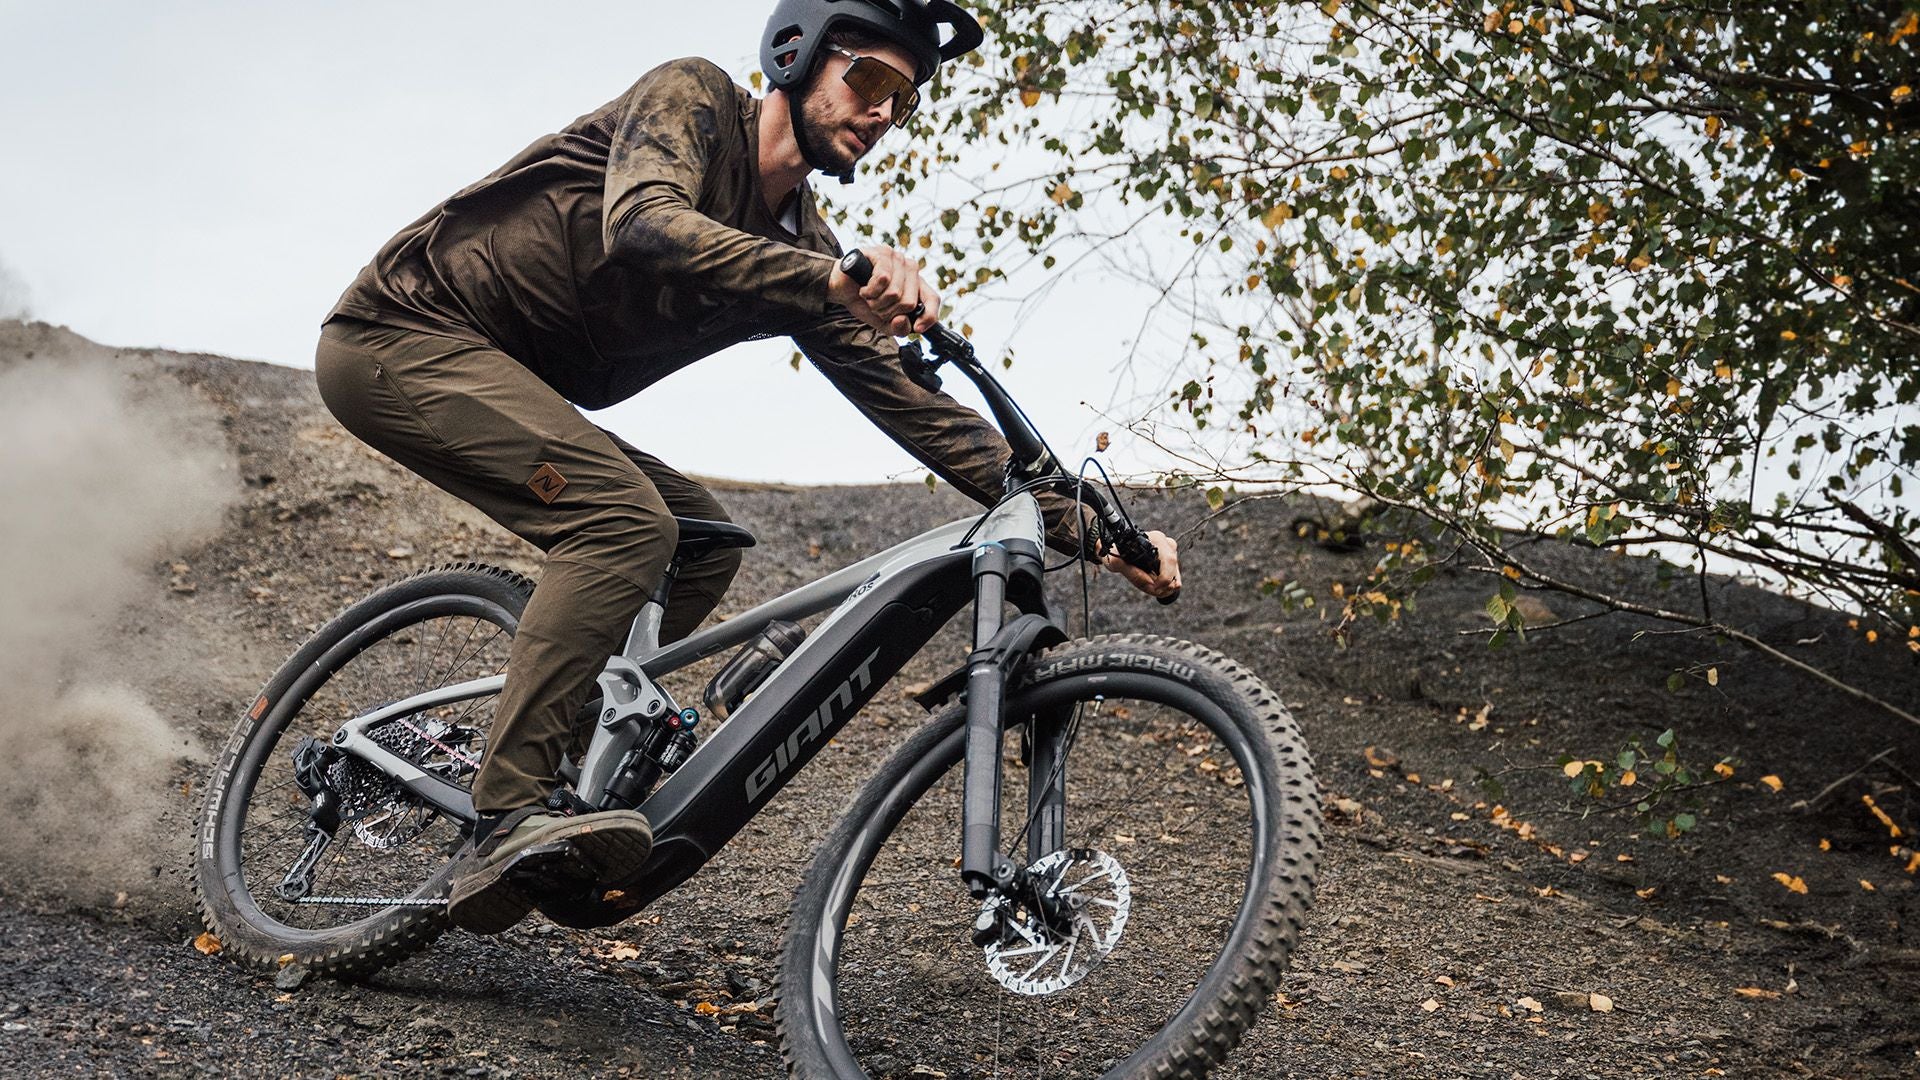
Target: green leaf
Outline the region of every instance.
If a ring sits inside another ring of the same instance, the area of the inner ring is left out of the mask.
[[[1674,692],[1678,692],[1684,689],[1686,683],[1686,679],[1683,673],[1676,671],[1669,675],[1665,684],[1668,690]]]
[[[1507,620],[1509,608],[1505,600],[1499,594],[1489,598],[1485,606],[1485,612],[1494,622],[1504,624]]]

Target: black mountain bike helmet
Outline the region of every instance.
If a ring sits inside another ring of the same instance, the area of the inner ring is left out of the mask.
[[[954,59],[978,47],[985,37],[980,24],[951,0],[779,0],[768,22],[761,44],[761,66],[773,86],[788,91],[806,82],[818,64],[826,36],[838,27],[858,28],[885,37],[911,52],[917,60],[916,83],[927,83],[942,61]],[[943,42],[942,27],[951,28]]]
[[[979,23],[951,0],[780,0],[769,20],[761,44],[762,69],[773,86],[786,92],[794,134],[800,153],[809,166],[846,184],[852,183],[852,168],[837,169],[827,162],[807,134],[800,104],[804,88],[821,62],[827,37],[837,28],[859,29],[897,43],[916,58],[915,82],[922,85],[933,76],[940,63],[974,50],[985,38]],[[952,28],[943,42],[942,26]]]

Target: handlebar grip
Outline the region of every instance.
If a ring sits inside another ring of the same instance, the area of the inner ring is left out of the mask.
[[[1141,531],[1132,531],[1116,538],[1115,545],[1116,551],[1125,562],[1149,574],[1158,575],[1160,568],[1159,552]],[[1176,589],[1173,593],[1155,598],[1162,606],[1173,604],[1178,598],[1180,592]]]
[[[869,283],[874,268],[870,259],[858,248],[846,252],[839,261],[839,269],[858,285],[864,286]]]

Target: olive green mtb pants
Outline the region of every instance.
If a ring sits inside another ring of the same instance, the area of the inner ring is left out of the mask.
[[[705,488],[592,423],[530,371],[499,350],[432,334],[337,317],[324,326],[315,362],[319,390],[330,412],[354,435],[546,552],[548,561],[518,626],[488,748],[472,790],[476,812],[496,814],[543,800],[554,784],[560,761],[575,737],[573,722],[605,660],[622,646],[631,621],[664,574],[678,540],[673,516],[729,520]],[[738,550],[719,550],[680,567],[664,617],[663,642],[686,636],[716,606],[739,566]]]

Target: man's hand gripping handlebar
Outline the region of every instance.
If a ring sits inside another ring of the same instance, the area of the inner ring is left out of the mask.
[[[1100,489],[1084,484],[1063,470],[1038,433],[1000,385],[978,361],[968,340],[923,314],[913,323],[932,348],[933,358],[928,361],[915,344],[902,345],[902,364],[914,381],[935,390],[940,385],[936,370],[943,363],[953,363],[979,388],[1014,453],[1009,469],[1010,483],[1049,488],[1070,498],[1077,496],[1099,516],[1103,532],[1112,543],[1102,560],[1107,568],[1119,573],[1137,588],[1167,605],[1177,599],[1181,586],[1176,542],[1162,532],[1142,530],[1110,503]],[[838,264],[838,271],[864,288],[872,278],[875,266],[864,252],[856,249],[845,254]]]

